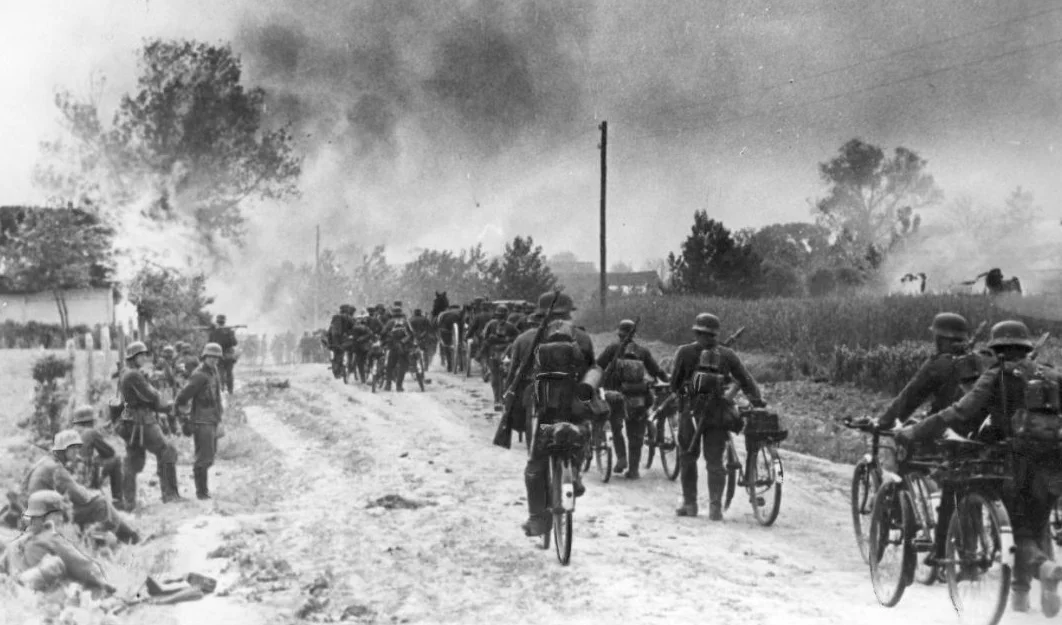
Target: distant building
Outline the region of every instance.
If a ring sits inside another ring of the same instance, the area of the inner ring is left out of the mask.
[[[32,322],[43,324],[61,324],[55,296],[50,292],[20,292],[9,289],[0,288],[0,323],[10,321],[21,324]],[[85,325],[91,327],[98,325],[112,325],[115,321],[115,291],[113,287],[73,289],[63,291],[69,318],[70,326]]]

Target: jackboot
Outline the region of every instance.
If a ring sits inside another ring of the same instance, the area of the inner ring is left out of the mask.
[[[722,514],[722,501],[725,487],[726,473],[716,473],[708,472],[708,485],[710,506],[709,519],[713,521],[721,521],[723,517]]]
[[[539,536],[548,532],[551,528],[552,516],[548,510],[548,492],[545,475],[535,472],[529,472],[525,470],[525,484],[529,516],[527,521],[523,525],[526,536]]]
[[[176,465],[172,463],[163,464],[160,473],[160,489],[162,497],[162,502],[166,503],[183,500],[179,493],[176,472]]]
[[[634,437],[630,436],[628,441],[629,453],[629,467],[626,476],[629,479],[640,479],[640,463],[642,448],[642,440],[636,442]]]
[[[119,542],[130,544],[136,544],[140,542],[140,535],[128,525],[125,521],[119,520],[114,531],[115,535]]]
[[[683,495],[684,504],[675,511],[678,516],[697,516],[698,512],[697,497],[697,486],[698,470],[695,462],[683,463],[680,469],[680,479]]]
[[[207,469],[201,468],[194,468],[194,476],[197,499],[202,500],[210,499],[208,484],[208,478]]]
[[[626,448],[617,444],[616,446],[616,454],[617,458],[613,470],[614,473],[623,473],[628,467]]]
[[[1040,565],[1039,570],[1039,579],[1041,587],[1041,607],[1043,614],[1047,617],[1053,617],[1058,614],[1062,605],[1058,592],[1058,587],[1059,581],[1062,581],[1062,565],[1049,560]]]
[[[1029,590],[1018,590],[1012,589],[1010,596],[1010,606],[1012,611],[1022,613],[1030,611]]]
[[[122,502],[124,511],[131,512],[135,510],[137,503],[137,474],[131,470],[124,470],[122,478]]]

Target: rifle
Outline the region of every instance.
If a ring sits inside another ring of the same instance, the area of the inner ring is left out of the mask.
[[[694,434],[685,453],[692,453],[694,447],[699,440],[703,433],[707,423],[707,417],[702,417],[697,423]],[[734,343],[744,332],[746,327],[742,326],[723,342],[720,346],[728,347]],[[737,386],[734,386],[726,396],[727,399],[731,399],[737,392]]]
[[[199,331],[209,331],[221,328],[236,329],[247,328],[247,325],[228,325],[224,326],[197,326],[192,329]]]
[[[512,419],[512,412],[518,399],[515,392],[516,387],[527,375],[532,368],[535,353],[538,346],[544,338],[553,311],[558,301],[561,290],[556,288],[551,302],[538,328],[525,358],[520,362],[512,381],[503,395],[504,409],[493,440],[493,444],[507,449],[511,449]]]
[[[987,325],[987,320],[983,320],[971,335],[966,345],[966,350],[971,350],[980,336],[984,329]]]
[[[611,378],[615,374],[615,369],[630,343],[632,342],[638,326],[640,322],[640,316],[635,318],[634,322],[634,326],[625,338],[621,340],[618,348],[612,359],[602,374],[602,380],[606,383],[610,382]]]
[[[1044,345],[1050,334],[1049,332],[1044,332],[1034,345],[1030,353],[1029,359],[1034,361],[1039,354],[1040,350]]]

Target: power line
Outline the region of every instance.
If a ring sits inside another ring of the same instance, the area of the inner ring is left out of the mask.
[[[844,91],[826,96],[770,109],[727,118],[713,120],[707,124],[685,127],[654,133],[645,133],[626,137],[632,140],[666,136],[681,132],[704,129],[711,125],[734,122],[756,117],[773,114],[796,108],[837,99],[928,77],[1017,55],[1028,52],[1042,49],[1062,43],[1062,38],[1019,48],[995,55],[975,59],[942,67],[889,81],[878,83],[857,89]]]
[[[713,107],[736,98],[761,94],[787,86],[796,81],[807,81],[842,72],[855,68],[911,53],[986,32],[1015,23],[1025,21],[1051,13],[1062,12],[1062,6],[1055,7],[1024,15],[987,26],[923,44],[893,51],[882,55],[812,74],[769,85],[745,92],[734,92],[723,96],[710,102],[703,102],[665,107],[662,111],[682,111]]]

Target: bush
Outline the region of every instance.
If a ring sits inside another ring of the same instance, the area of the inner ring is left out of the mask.
[[[72,362],[49,354],[39,359],[35,364],[32,371],[33,377],[36,382],[34,397],[34,413],[18,425],[30,430],[36,442],[50,444],[55,434],[63,428],[64,412],[71,397],[71,390],[65,376],[72,368]]]
[[[835,383],[853,383],[863,388],[895,394],[902,389],[922,365],[936,351],[933,346],[925,343],[905,342],[894,346],[878,346],[871,349],[851,348],[842,345],[835,349],[831,374],[831,381]]]
[[[53,355],[47,355],[37,360],[32,371],[33,379],[39,384],[48,384],[65,377],[73,368],[73,364],[69,359],[63,358]]]

